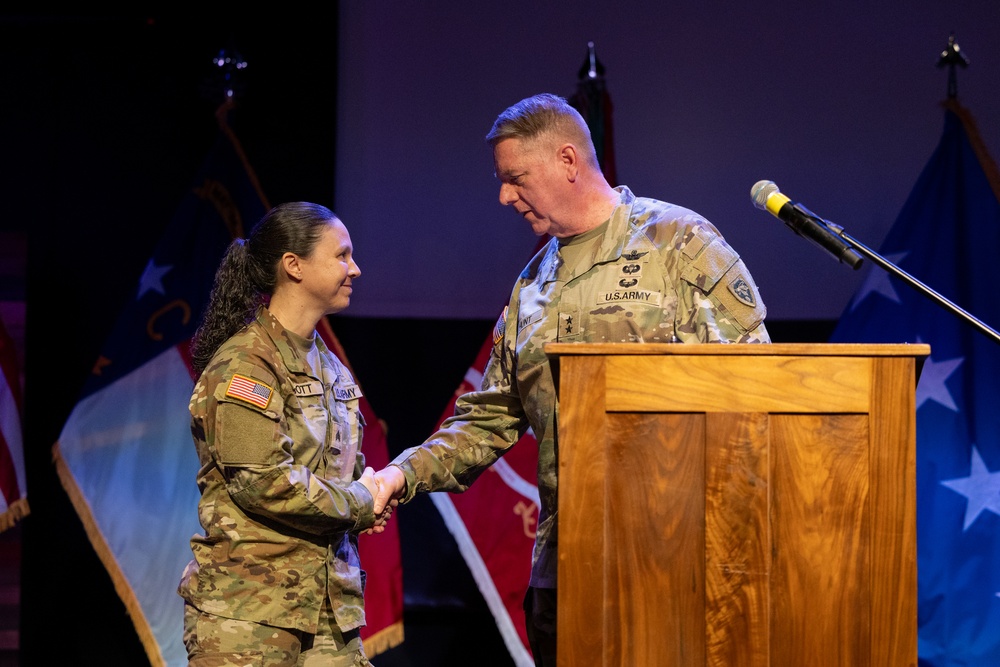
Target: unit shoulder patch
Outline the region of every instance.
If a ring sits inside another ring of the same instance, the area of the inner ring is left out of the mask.
[[[713,293],[735,321],[743,330],[748,331],[758,326],[766,316],[766,308],[760,296],[759,291],[752,278],[741,261],[731,267],[721,279]]]
[[[754,291],[751,286],[742,275],[738,275],[728,283],[728,289],[740,302],[752,308],[757,304]]]

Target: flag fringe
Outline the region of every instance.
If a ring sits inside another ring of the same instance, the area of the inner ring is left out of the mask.
[[[19,498],[9,505],[8,510],[0,515],[0,533],[12,528],[22,519],[30,514],[30,510],[27,498]]]
[[[967,137],[978,159],[993,192],[1000,201],[1000,170],[990,154],[979,133],[976,122],[971,113],[956,100],[952,98],[943,102],[942,106],[956,115],[962,123],[965,129]]]
[[[366,638],[363,643],[366,655],[370,658],[374,657],[390,649],[400,645],[404,640],[404,629],[402,621],[399,621],[390,625]]]
[[[129,614],[152,667],[166,667],[166,663],[148,622],[136,597],[92,515],[90,506],[78,486],[69,468],[61,454],[58,440],[52,447],[52,458],[60,481],[80,519],[90,542],[111,578],[115,589]]]

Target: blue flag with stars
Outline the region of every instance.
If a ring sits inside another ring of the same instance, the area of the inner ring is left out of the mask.
[[[197,457],[191,438],[188,404],[194,385],[188,345],[207,302],[216,269],[228,244],[260,219],[268,207],[238,143],[223,120],[219,137],[167,227],[137,283],[132,300],[120,315],[52,451],[60,479],[133,622],[153,667],[184,667],[188,662],[182,639],[183,601],[176,592],[181,572],[191,557],[189,538],[201,530],[198,521]]]
[[[995,667],[1000,664],[1000,417],[1000,342],[880,267],[873,266],[838,322],[830,342],[889,343],[928,343],[931,349],[916,387],[918,626],[918,651],[920,667]],[[1000,318],[1000,293],[991,271],[1000,248],[1000,173],[981,141],[971,115],[952,98],[945,103],[943,134],[878,254],[981,321]]]

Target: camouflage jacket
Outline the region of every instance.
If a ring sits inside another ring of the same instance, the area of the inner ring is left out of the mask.
[[[620,202],[604,228],[562,242],[573,246],[574,265],[563,264],[559,239],[552,239],[528,264],[516,282],[507,308],[497,324],[493,349],[480,388],[457,399],[455,411],[423,445],[405,450],[392,461],[401,468],[408,482],[404,502],[423,491],[463,491],[531,427],[539,447],[537,479],[541,507],[532,560],[531,586],[556,587],[557,445],[556,430],[557,398],[544,345],[548,342],[593,342],[770,343],[764,322],[766,310],[747,267],[711,223],[691,210],[648,198],[636,198],[627,187],[619,186]]]
[[[318,334],[306,340],[288,331],[263,307],[253,322],[222,345],[197,381],[190,403],[192,432],[201,466],[196,480],[202,493],[197,512],[204,532],[190,539],[194,558],[184,570],[178,593],[199,610],[228,617],[314,633],[324,598],[328,594],[340,629],[348,630],[364,625],[364,574],[358,558],[357,533],[374,525],[373,497],[357,479],[364,470],[364,456],[360,449],[364,424],[359,405],[360,391],[348,369],[329,351]]]

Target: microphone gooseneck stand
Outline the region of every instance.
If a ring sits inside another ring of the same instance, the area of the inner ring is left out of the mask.
[[[846,233],[841,226],[827,221],[823,221],[828,227],[860,253],[888,272],[902,280],[938,304],[966,321],[995,342],[1000,343],[1000,333],[993,329],[977,318],[901,269]]]

